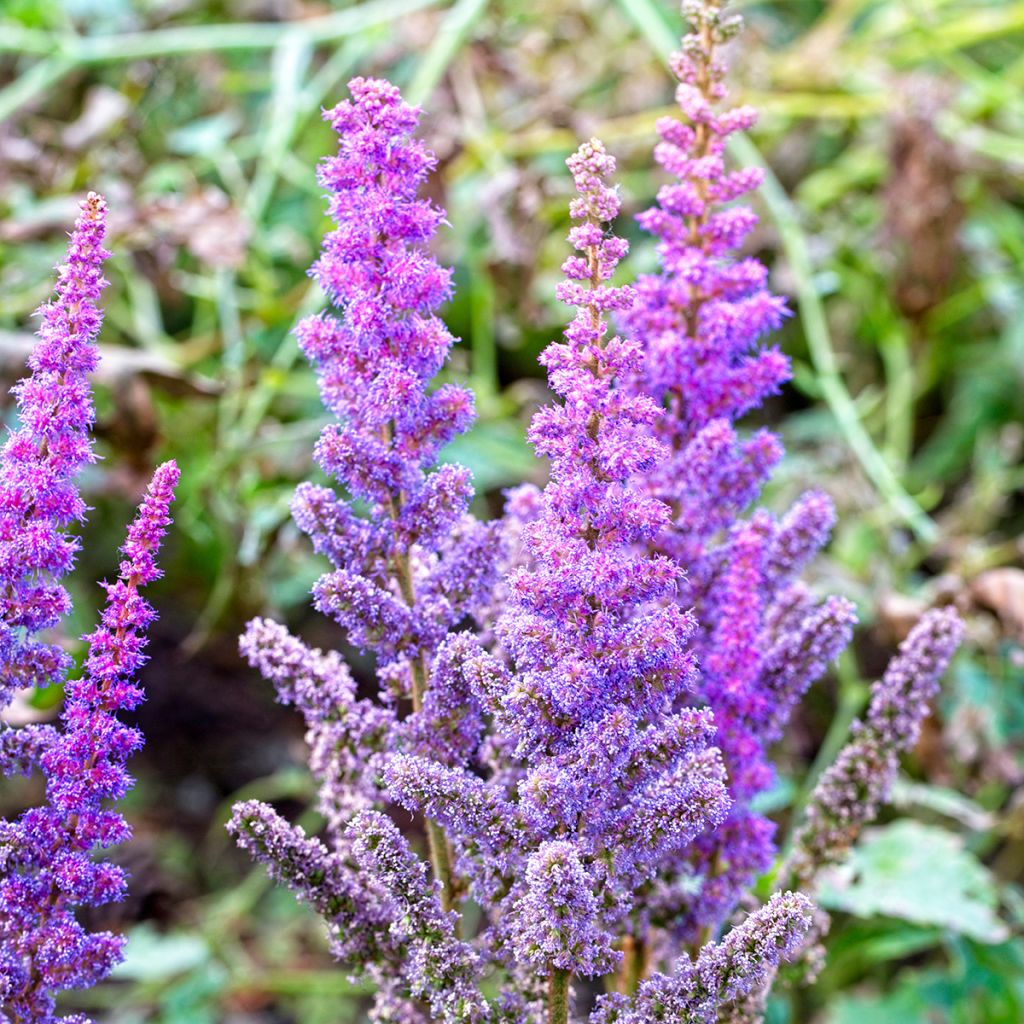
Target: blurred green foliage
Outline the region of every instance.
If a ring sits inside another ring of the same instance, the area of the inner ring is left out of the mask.
[[[317,564],[288,520],[293,485],[312,472],[310,449],[323,420],[314,384],[289,332],[321,300],[305,275],[326,224],[312,167],[334,144],[317,111],[340,100],[350,74],[386,74],[426,107],[425,130],[441,161],[436,191],[452,223],[441,244],[459,287],[447,319],[462,341],[449,372],[474,384],[480,424],[449,453],[475,470],[482,512],[499,507],[501,487],[544,473],[524,443],[524,424],[543,393],[534,357],[563,323],[552,289],[564,251],[568,186],[562,161],[580,139],[598,133],[618,158],[628,214],[647,206],[660,183],[649,159],[656,117],[672,110],[672,86],[662,60],[681,27],[671,0],[373,0],[351,5],[292,0],[2,0],[0,25],[0,374],[19,376],[33,309],[46,297],[77,195],[89,187],[106,192],[113,212],[105,358],[98,382],[105,465],[88,480],[94,513],[81,580],[109,574],[121,524],[152,463],[173,455],[184,470],[158,643],[165,710],[222,689],[226,720],[265,698],[233,658],[233,636],[245,615],[263,610],[301,621]],[[753,246],[796,311],[780,339],[794,363],[794,386],[765,416],[784,435],[790,453],[768,499],[776,508],[809,484],[826,488],[839,504],[840,526],[814,583],[857,599],[866,629],[784,743],[774,809],[786,822],[843,741],[885,651],[930,600],[955,600],[970,618],[971,642],[952,672],[938,715],[896,797],[909,822],[879,825],[830,889],[835,919],[828,966],[815,990],[783,993],[771,1009],[778,1023],[1018,1024],[1024,1017],[1024,804],[1013,795],[1024,774],[1024,553],[1019,540],[1024,501],[1024,2],[1013,0],[750,0],[738,4],[749,26],[732,55],[734,97],[762,110],[761,123],[734,155],[770,167]],[[135,870],[138,889],[164,895],[124,913],[134,939],[116,981],[79,998],[105,1021],[345,1022],[361,1014],[360,994],[332,969],[315,922],[232,853],[220,827],[234,789],[285,802],[315,828],[300,744],[293,730],[234,773],[206,766],[221,728],[200,702],[173,727],[199,731],[175,742],[147,728],[157,764],[169,749],[196,748],[169,785],[145,770],[131,809],[148,861]],[[633,271],[653,267],[653,248],[627,221]],[[75,623],[86,629],[98,595],[83,588]],[[252,740],[281,721],[253,714]]]

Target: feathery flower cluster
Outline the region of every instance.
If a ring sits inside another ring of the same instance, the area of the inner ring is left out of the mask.
[[[64,531],[86,511],[75,485],[75,475],[93,457],[89,431],[94,413],[87,374],[98,362],[94,341],[102,319],[95,302],[101,290],[105,202],[90,193],[72,236],[67,261],[60,269],[57,300],[44,307],[40,340],[30,360],[31,375],[17,386],[22,425],[10,437],[0,457],[3,586],[0,624],[4,642],[0,673],[6,700],[20,687],[66,683],[61,732],[49,726],[0,727],[0,753],[4,774],[41,770],[46,781],[46,803],[3,825],[0,840],[0,1002],[5,1022],[55,1022],[55,992],[89,986],[105,976],[121,958],[124,939],[110,932],[89,933],[75,917],[75,907],[101,905],[123,898],[127,876],[119,866],[93,857],[93,852],[125,841],[131,834],[126,820],[107,803],[123,796],[131,784],[124,762],[143,743],[140,731],[121,722],[117,713],[137,707],[144,695],[135,678],[145,660],[146,630],[156,614],[138,590],[161,576],[154,558],[166,530],[178,471],[173,461],[158,467],[125,542],[118,581],[103,585],[108,599],[98,627],[85,637],[88,652],[81,678],[66,679],[71,660],[59,645],[33,640],[33,633],[56,625],[69,608],[69,598],[57,580],[71,568],[79,542]],[[61,1021],[79,1024],[86,1019],[76,1014]]]
[[[784,891],[737,924],[736,906],[775,857],[774,825],[751,808],[774,778],[768,754],[798,700],[849,640],[855,619],[848,601],[817,601],[796,578],[826,540],[834,515],[827,497],[808,493],[781,519],[752,506],[782,451],[767,430],[743,439],[736,423],[788,378],[788,362],[759,340],[786,315],[759,262],[730,256],[754,224],[753,214],[732,201],[758,186],[759,172],[724,170],[724,142],[755,117],[747,108],[717,113],[725,71],[714,52],[738,27],[715,0],[686,0],[694,29],[674,63],[685,122],[660,122],[657,161],[678,178],[640,222],[659,237],[662,271],[626,288],[612,283],[628,246],[609,230],[620,209],[611,156],[593,139],[567,161],[577,190],[559,298],[577,311],[562,339],[540,356],[558,401],[535,414],[528,439],[551,466],[547,487],[511,491],[503,522],[483,526],[467,515],[473,485],[461,467],[431,468],[443,443],[468,426],[472,403],[461,388],[431,385],[453,343],[436,314],[451,285],[426,248],[443,214],[417,194],[434,160],[412,135],[418,116],[388,83],[355,79],[351,98],[325,114],[339,133],[339,153],[320,168],[336,224],[313,271],[341,313],[304,320],[299,341],[317,369],[324,403],[338,418],[316,446],[320,464],[346,492],[305,484],[295,497],[295,519],[334,566],[314,587],[315,604],[376,656],[382,700],[361,699],[339,655],[310,649],[273,622],[255,620],[241,641],[244,654],[304,716],[327,829],[323,841],[306,835],[262,803],[239,804],[228,828],[249,852],[324,917],[339,961],[377,983],[373,1020],[565,1024],[574,1007],[574,979],[603,977],[609,991],[592,1013],[594,1024],[643,1024],[752,1019],[781,961],[800,956],[818,923],[806,895]],[[863,731],[889,767],[911,732],[910,701],[925,702],[956,643],[955,618],[936,612],[887,675]],[[425,815],[433,881],[391,819],[397,806]],[[483,913],[473,934],[461,938],[458,909],[467,896]],[[825,802],[819,843],[835,847],[835,801]]]
[[[824,772],[810,797],[804,822],[796,833],[793,856],[784,875],[803,887],[810,887],[821,868],[841,861],[863,827],[871,821],[887,798],[897,775],[899,754],[914,749],[929,707],[939,689],[939,681],[963,637],[963,625],[952,609],[945,608],[928,611],[907,637],[880,680],[872,688],[866,717],[853,725],[852,736],[833,765]]]
[[[426,248],[445,213],[418,193],[436,158],[412,133],[420,115],[385,81],[358,78],[349,83],[352,96],[324,114],[339,136],[338,154],[322,162],[318,181],[330,192],[329,212],[336,224],[311,272],[339,312],[308,316],[296,329],[300,346],[317,371],[323,403],[339,420],[325,428],[315,449],[319,465],[345,489],[343,495],[321,485],[300,485],[293,503],[294,520],[335,567],[314,586],[314,605],[344,628],[351,643],[376,653],[383,703],[357,699],[349,671],[337,655],[308,649],[282,627],[262,619],[251,623],[242,641],[242,653],[276,685],[281,701],[296,704],[305,716],[322,808],[334,843],[348,846],[343,832],[353,814],[384,799],[377,762],[385,750],[408,749],[460,764],[474,752],[481,726],[473,703],[463,701],[448,631],[488,598],[493,586],[495,530],[467,514],[474,493],[468,469],[450,463],[431,470],[443,445],[469,427],[473,417],[473,396],[464,388],[449,384],[431,388],[455,341],[435,312],[451,293],[450,270],[440,267]],[[447,876],[447,843],[431,825],[432,858],[439,877]],[[414,714],[401,721],[396,700],[411,699]]]
[[[691,645],[700,665],[698,702],[713,710],[733,804],[728,818],[713,832],[698,839],[654,888],[645,923],[667,929],[686,945],[716,932],[756,876],[770,866],[775,852],[773,823],[751,810],[750,802],[774,781],[766,747],[778,739],[796,701],[850,640],[856,617],[851,603],[835,597],[818,604],[795,578],[826,540],[833,521],[832,503],[822,493],[809,492],[779,521],[762,508],[746,519],[740,517],[759,493],[783,452],[778,438],[764,429],[742,439],[735,422],[778,390],[790,374],[787,359],[760,340],[786,317],[784,302],[767,290],[767,269],[756,260],[732,255],[757,222],[750,208],[733,202],[758,187],[762,177],[759,168],[725,169],[725,148],[729,136],[753,125],[757,113],[750,108],[717,109],[726,94],[720,47],[740,29],[740,18],[724,13],[718,0],[689,0],[682,6],[693,27],[672,63],[683,120],[660,118],[655,160],[677,180],[659,189],[658,205],[637,217],[642,227],[657,236],[661,272],[639,278],[634,306],[622,317],[624,330],[643,345],[644,360],[633,386],[667,410],[652,428],[670,455],[637,483],[671,508],[671,521],[651,545],[687,571],[679,603],[694,610],[698,625]]]
[[[544,1000],[568,1013],[572,975],[597,976],[617,969],[635,893],[702,831],[724,820],[729,802],[709,711],[681,706],[694,686],[693,617],[678,603],[683,571],[671,557],[647,550],[670,522],[669,506],[634,483],[669,453],[652,428],[661,413],[653,399],[627,386],[642,370],[642,348],[629,338],[608,337],[608,314],[629,310],[634,293],[610,283],[627,245],[606,230],[620,208],[617,193],[605,182],[615,163],[595,139],[568,161],[578,190],[560,298],[578,310],[562,341],[541,356],[560,403],[539,411],[529,433],[536,450],[551,460],[551,480],[541,495],[523,495],[522,539],[530,561],[501,585],[477,570],[477,551],[496,562],[495,532],[468,521],[469,479],[461,468],[426,472],[442,442],[466,425],[451,389],[428,390],[452,342],[433,312],[449,284],[423,249],[441,214],[415,194],[433,159],[410,135],[417,116],[386,83],[354,80],[352,98],[327,114],[339,132],[339,154],[321,169],[337,225],[313,271],[343,313],[307,319],[299,337],[318,370],[325,404],[340,417],[318,443],[318,458],[365,510],[321,487],[302,486],[295,501],[296,519],[336,567],[314,587],[315,602],[377,656],[384,703],[357,698],[351,674],[338,655],[309,649],[276,624],[256,619],[241,640],[243,653],[305,717],[327,827],[326,842],[312,839],[258,802],[239,805],[228,828],[249,851],[327,920],[334,952],[347,967],[378,982],[375,1018],[421,1019],[421,1006],[441,1021],[535,1020]],[[702,1006],[754,985],[789,948],[788,939],[771,952],[723,954],[703,969]],[[382,811],[395,803],[426,815],[435,882]],[[794,936],[804,934],[807,911],[799,897],[788,898],[754,930],[769,935],[768,917]],[[469,894],[487,913],[472,944],[457,938],[455,904]],[[496,627],[481,634],[448,631],[462,617],[495,602],[494,592],[504,595]],[[498,1001],[480,995],[483,976],[497,971]],[[412,714],[400,715],[402,697],[411,698]]]
[[[88,374],[95,369],[99,358],[95,342],[103,319],[97,301],[106,284],[101,265],[110,255],[104,248],[106,202],[93,192],[83,203],[63,264],[59,267],[55,299],[41,306],[39,337],[28,362],[31,373],[14,387],[21,425],[7,437],[0,462],[0,707],[6,707],[17,688],[47,685],[68,671],[70,659],[58,645],[36,639],[35,634],[53,627],[68,613],[71,600],[59,580],[73,568],[80,541],[67,530],[84,519],[86,508],[75,483],[79,471],[94,459],[90,430],[94,417]]]

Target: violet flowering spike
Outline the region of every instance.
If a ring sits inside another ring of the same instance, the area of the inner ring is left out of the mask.
[[[136,519],[129,527],[117,582],[103,585],[108,599],[98,627],[86,637],[88,651],[82,677],[66,683],[62,734],[48,743],[39,760],[47,783],[47,805],[26,811],[8,831],[7,871],[0,882],[0,943],[4,963],[18,968],[9,979],[5,1005],[14,1021],[52,1022],[57,991],[91,985],[102,979],[122,957],[124,938],[109,932],[88,933],[75,917],[75,906],[96,906],[123,898],[126,884],[125,872],[114,864],[92,858],[91,851],[124,842],[131,834],[126,820],[104,803],[121,798],[132,783],[124,762],[142,744],[141,732],[120,722],[118,712],[135,709],[145,696],[134,678],[145,661],[146,631],[156,614],[138,590],[161,576],[155,557],[170,520],[169,508],[180,473],[170,461],[157,468]]]
[[[504,610],[495,633],[512,660],[513,672],[477,658],[466,673],[499,732],[516,745],[499,751],[524,762],[518,770],[498,777],[522,817],[529,849],[512,875],[493,936],[500,958],[527,962],[549,977],[552,1020],[569,1011],[572,975],[594,975],[609,970],[620,957],[613,946],[632,909],[634,895],[669,855],[678,855],[697,834],[721,821],[728,805],[721,761],[710,744],[712,729],[708,714],[671,714],[695,683],[696,665],[690,645],[696,622],[677,604],[683,573],[671,559],[644,550],[669,524],[670,509],[633,482],[668,454],[650,428],[662,413],[650,398],[625,386],[639,372],[641,351],[632,340],[608,336],[607,314],[629,308],[633,292],[608,284],[627,246],[603,227],[619,210],[618,194],[606,183],[615,163],[596,139],[568,160],[577,187],[570,241],[578,253],[565,261],[558,296],[578,310],[561,343],[551,344],[541,356],[552,390],[564,400],[536,413],[528,435],[538,454],[551,459],[550,481],[541,495],[519,492],[535,519],[523,523],[506,552],[519,563],[508,578]]]
[[[477,981],[481,966],[480,958],[471,947],[456,937],[454,912],[442,910],[439,894],[440,882],[428,883],[426,866],[412,852],[392,822],[377,811],[364,811],[355,817],[349,827],[353,853],[361,868],[385,893],[390,903],[392,915],[391,935],[407,944],[408,954],[404,969],[413,996],[428,1002],[434,1018],[449,1024],[477,1024],[491,1019],[493,1010],[478,992]]]
[[[641,717],[664,708],[667,694],[685,689],[692,681],[693,661],[686,645],[694,625],[688,616],[672,607],[647,611],[646,618],[633,615],[635,608],[677,591],[681,572],[669,560],[634,552],[636,542],[657,533],[667,523],[668,507],[627,487],[629,477],[658,461],[664,451],[646,430],[659,413],[652,401],[612,385],[636,367],[640,350],[621,338],[606,339],[605,312],[630,306],[632,291],[607,284],[625,251],[625,242],[604,233],[600,224],[618,213],[618,195],[603,182],[615,165],[597,140],[584,145],[569,162],[579,193],[571,212],[584,222],[571,230],[570,241],[581,255],[568,258],[563,267],[568,279],[558,289],[559,296],[579,309],[562,342],[550,345],[542,355],[554,391],[566,398],[565,403],[544,408],[535,415],[529,434],[537,453],[551,458],[551,480],[544,492],[540,516],[530,529],[528,544],[533,565],[512,575],[510,604],[498,627],[501,640],[515,661],[521,677],[502,701],[506,723],[519,734],[521,748],[554,753],[564,747],[577,728],[601,717],[612,705],[628,699]]]
[[[673,976],[657,974],[642,982],[634,998],[618,994],[601,996],[590,1018],[591,1024],[654,1024],[659,1021],[674,1024],[717,1024],[721,1007],[759,986],[778,964],[794,955],[811,926],[812,903],[801,893],[786,892],[775,894],[767,904],[729,932],[719,944],[709,943],[702,948],[695,962],[686,957],[676,964]]]
[[[292,505],[295,521],[334,566],[313,587],[314,606],[343,627],[351,644],[375,654],[382,704],[356,699],[338,656],[306,651],[297,640],[271,637],[269,624],[251,626],[242,645],[247,657],[277,685],[282,700],[296,703],[307,719],[312,764],[332,845],[346,848],[345,825],[356,812],[386,805],[390,798],[381,785],[385,756],[402,751],[435,755],[455,765],[474,758],[483,726],[475,696],[458,665],[457,641],[445,641],[456,624],[483,609],[494,586],[497,527],[479,522],[467,512],[474,494],[470,472],[459,465],[434,466],[442,446],[469,428],[474,415],[472,393],[454,384],[435,384],[455,341],[437,313],[451,295],[451,270],[440,266],[428,250],[445,212],[419,193],[437,159],[415,135],[420,110],[404,103],[397,89],[383,80],[356,78],[349,83],[351,97],[323,114],[338,134],[338,152],[321,163],[317,178],[328,194],[328,213],[335,222],[311,271],[335,309],[306,317],[296,328],[299,345],[316,370],[323,405],[338,418],[323,430],[313,454],[342,492],[309,483],[299,486]],[[452,898],[448,844],[436,825],[428,823],[431,859],[448,903]],[[413,715],[401,722],[396,709],[402,699],[411,699]],[[289,682],[288,659],[304,676]]]
[[[397,972],[407,952],[404,945],[389,934],[390,916],[385,910],[384,893],[370,885],[352,860],[330,850],[318,840],[307,836],[301,828],[289,824],[266,804],[258,801],[245,801],[235,805],[227,828],[239,845],[265,866],[274,881],[292,890],[300,900],[317,911],[326,924],[332,953],[345,968],[359,975],[375,964],[388,964]]]
[[[753,212],[739,200],[760,186],[760,169],[726,167],[728,137],[753,125],[757,113],[749,107],[729,108],[721,46],[739,31],[742,19],[725,11],[723,0],[686,0],[682,10],[691,27],[672,63],[683,120],[660,118],[654,159],[674,179],[658,191],[657,204],[637,217],[641,228],[655,236],[660,269],[637,280],[634,305],[618,315],[622,332],[641,346],[642,360],[628,386],[665,411],[647,426],[653,439],[663,444],[666,456],[634,479],[636,489],[671,506],[671,518],[648,543],[651,552],[671,559],[681,571],[678,606],[693,610],[697,624],[689,646],[701,667],[696,693],[677,702],[708,706],[714,714],[733,809],[715,831],[699,836],[663,867],[634,926],[642,940],[645,927],[665,928],[682,943],[717,932],[756,875],[771,865],[775,851],[771,825],[749,808],[752,800],[772,785],[775,771],[766,753],[799,697],[839,652],[853,629],[853,609],[832,599],[821,607],[809,601],[793,608],[793,578],[825,542],[835,516],[828,498],[816,492],[806,495],[779,521],[762,509],[748,513],[783,453],[781,441],[767,430],[741,433],[737,421],[778,391],[791,375],[788,359],[766,339],[789,316],[784,301],[769,291],[767,268],[736,251],[757,222]]]
[[[865,719],[854,724],[852,738],[840,753],[835,763],[823,773],[810,797],[804,821],[795,835],[793,855],[780,877],[791,877],[805,888],[811,886],[819,870],[825,866],[839,862],[888,796],[897,772],[900,754],[913,749],[938,688],[939,682],[963,637],[963,624],[952,608],[929,610],[903,642],[882,677],[873,686]]]
[[[101,263],[111,255],[103,248],[107,204],[101,196],[89,192],[74,227],[64,263],[59,266],[55,298],[40,308],[39,339],[29,358],[30,374],[14,387],[21,425],[8,436],[0,455],[0,708],[7,705],[18,688],[49,685],[63,679],[71,665],[70,657],[56,644],[35,640],[35,634],[56,625],[70,609],[70,598],[59,580],[73,568],[80,540],[67,530],[84,519],[87,510],[74,481],[84,466],[95,460],[90,434],[94,413],[88,376],[99,362],[96,341],[103,318],[97,301],[106,284]]]
[[[760,684],[760,696],[765,705],[751,725],[763,743],[773,742],[779,739],[792,710],[809,687],[850,643],[857,620],[855,608],[851,602],[841,597],[829,597],[820,605],[814,607],[793,627],[777,633],[763,660]]]
[[[316,606],[346,628],[353,644],[376,651],[384,665],[431,656],[448,630],[490,584],[491,573],[478,554],[491,532],[466,516],[473,491],[468,471],[452,465],[427,473],[444,443],[468,428],[474,412],[471,394],[449,383],[430,391],[427,386],[443,365],[454,341],[435,312],[451,295],[450,270],[440,267],[425,248],[443,219],[443,212],[417,193],[436,162],[432,153],[412,135],[420,113],[403,103],[397,89],[384,81],[358,78],[349,83],[353,98],[324,113],[339,135],[339,154],[322,162],[318,178],[330,194],[329,211],[338,227],[325,238],[323,252],[311,272],[341,313],[309,316],[296,329],[301,347],[316,368],[324,403],[341,421],[325,429],[315,451],[321,466],[354,497],[370,503],[368,520],[354,516],[349,502],[322,488],[302,488],[296,498],[296,518],[338,567],[315,587]],[[426,682],[412,678],[418,702]],[[435,566],[415,553],[438,554]],[[449,543],[458,528],[461,543]]]

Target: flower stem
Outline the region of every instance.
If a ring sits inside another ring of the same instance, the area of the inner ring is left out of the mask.
[[[451,910],[454,902],[453,877],[449,847],[447,837],[440,825],[427,818],[426,825],[429,856],[435,880],[442,883],[441,904],[445,911]],[[413,710],[417,713],[421,710],[428,677],[426,658],[421,655],[412,659],[411,669]],[[394,561],[395,571],[403,598],[410,608],[415,605],[415,595],[408,555],[396,555]],[[393,508],[392,517],[397,519],[397,510]]]
[[[548,1011],[548,1024],[567,1024],[568,1020],[569,997],[571,977],[571,971],[553,968],[550,975],[549,984]]]
[[[618,979],[618,990],[623,994],[630,996],[635,995],[645,973],[648,952],[647,945],[643,940],[638,940],[630,935],[626,935],[623,940],[623,960]]]

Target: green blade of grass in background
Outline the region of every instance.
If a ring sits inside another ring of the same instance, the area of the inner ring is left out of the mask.
[[[417,64],[415,73],[404,92],[409,103],[415,105],[422,105],[441,81],[449,65],[487,9],[488,0],[457,0],[445,16],[429,48]]]
[[[0,92],[0,121],[5,119],[77,67],[181,55],[225,51],[246,51],[278,48],[285,32],[302,36],[312,45],[332,43],[419,10],[437,6],[440,0],[370,0],[370,2],[345,10],[284,25],[277,23],[258,23],[181,26],[147,31],[85,37],[5,26],[0,34],[0,53],[38,54],[45,58]]]

